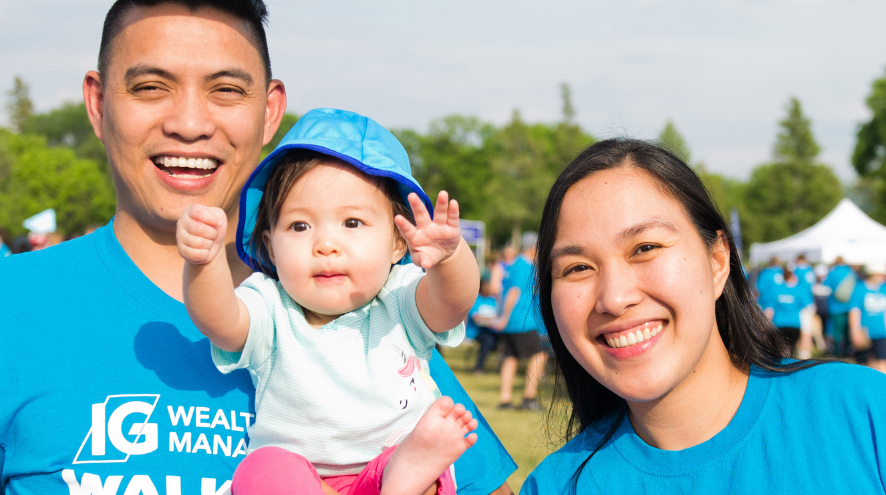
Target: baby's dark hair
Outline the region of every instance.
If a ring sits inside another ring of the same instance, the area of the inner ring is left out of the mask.
[[[270,258],[270,254],[262,234],[275,228],[283,204],[290,190],[303,175],[316,166],[326,163],[339,163],[353,168],[353,166],[334,157],[310,150],[297,149],[286,153],[281,157],[269,177],[258,208],[256,223],[249,240],[250,248],[255,254],[254,258],[259,264],[259,270],[277,280],[276,269]],[[393,211],[392,222],[394,216],[401,215],[411,223],[415,223],[412,212],[400,194],[396,183],[393,179],[366,174],[382,191],[389,200]],[[395,235],[401,239],[400,231],[394,226]]]

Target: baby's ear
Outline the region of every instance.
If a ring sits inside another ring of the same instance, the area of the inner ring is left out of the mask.
[[[270,233],[267,229],[262,232],[262,241],[264,245],[267,250],[269,258],[272,263],[276,265],[274,254],[271,242]]]
[[[391,263],[394,264],[398,263],[401,258],[406,254],[408,249],[405,241],[402,235],[401,236],[398,230],[395,234],[394,244],[394,248],[392,254],[392,259]],[[395,231],[397,228],[395,225]]]

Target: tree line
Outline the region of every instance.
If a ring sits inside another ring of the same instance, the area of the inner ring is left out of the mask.
[[[527,122],[516,109],[507,123],[496,125],[468,115],[452,115],[433,120],[425,132],[412,129],[394,129],[409,154],[414,174],[431,197],[444,188],[459,201],[463,218],[484,221],[493,248],[511,241],[523,230],[536,230],[546,195],[555,178],[578,153],[597,139],[577,124],[569,85],[561,84],[561,116],[557,122]],[[847,195],[876,220],[886,224],[886,76],[874,81],[867,103],[874,117],[859,125],[852,163],[859,177],[850,184],[842,184],[831,168],[818,160],[820,148],[798,98],[789,98],[773,144],[771,160],[756,166],[746,181],[712,172],[705,163],[694,158],[686,141],[672,121],[665,122],[657,140],[691,165],[702,178],[725,217],[737,211],[745,250],[754,242],[766,242],[786,237],[815,224]],[[103,145],[93,134],[83,103],[66,103],[45,113],[34,113],[26,82],[17,76],[7,94],[8,128],[0,129],[0,225],[14,235],[25,234],[22,220],[46,208],[55,208],[62,235],[77,235],[90,225],[106,223],[114,213],[115,202],[113,182]],[[287,113],[276,135],[262,151],[267,155],[299,117]]]

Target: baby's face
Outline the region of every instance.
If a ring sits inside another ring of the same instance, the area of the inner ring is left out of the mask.
[[[405,246],[395,234],[392,209],[389,199],[373,180],[353,167],[335,162],[330,162],[313,167],[295,183],[285,199],[275,226],[264,237],[282,285],[293,300],[303,307],[307,321],[314,326],[320,326],[371,301],[385,284],[391,266],[405,254]]]

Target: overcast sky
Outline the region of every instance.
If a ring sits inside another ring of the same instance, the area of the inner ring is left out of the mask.
[[[768,160],[786,102],[792,94],[800,99],[823,149],[821,160],[833,166],[844,182],[855,178],[849,162],[858,123],[871,117],[864,103],[874,79],[886,75],[886,3],[881,0],[767,0],[725,1],[697,0],[546,1],[453,0],[433,2],[409,0],[319,1],[312,2],[271,0],[268,34],[274,75],[286,83],[290,111],[301,114],[314,107],[329,106],[362,112],[388,127],[425,129],[431,120],[453,113],[469,114],[502,125],[516,107],[527,121],[553,122],[561,117],[559,83],[571,84],[579,123],[598,138],[624,135],[653,139],[670,118],[688,141],[694,158],[703,160],[711,170],[744,179],[753,167]],[[65,101],[81,101],[82,74],[95,67],[102,22],[111,0],[0,0],[0,88],[7,92],[17,74],[29,83],[37,111],[46,111]]]

